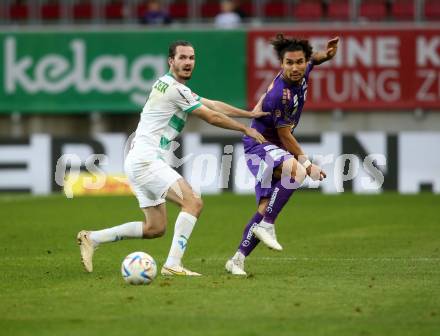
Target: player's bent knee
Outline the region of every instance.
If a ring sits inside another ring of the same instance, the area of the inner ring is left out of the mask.
[[[193,197],[187,202],[186,203],[182,208],[182,210],[191,214],[195,216],[196,217],[198,217],[202,211],[203,207],[203,202],[201,198],[197,197]]]
[[[201,198],[197,197],[195,197],[192,203],[192,206],[194,210],[197,214],[198,215],[202,212],[203,208],[203,200]]]
[[[166,230],[165,226],[161,227],[159,227],[151,228],[147,231],[143,233],[143,238],[147,239],[151,239],[161,237],[165,234]]]
[[[162,236],[165,234],[166,230],[166,219],[162,219],[156,218],[147,222],[148,221],[144,221],[143,228],[143,233],[142,238],[147,239],[157,238]]]
[[[153,231],[154,238],[156,238],[164,236],[165,232],[166,232],[166,228],[164,227],[160,227],[162,228],[158,228],[154,233]]]

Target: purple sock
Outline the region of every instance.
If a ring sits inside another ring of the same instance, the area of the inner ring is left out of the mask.
[[[268,223],[273,224],[281,211],[293,193],[299,186],[292,177],[286,177],[278,181],[274,186],[269,203],[265,211],[264,218],[264,222]]]
[[[255,224],[260,222],[264,216],[257,211],[248,223],[245,228],[243,234],[243,236],[238,249],[246,256],[248,256],[258,244],[260,240],[256,238],[250,230]]]

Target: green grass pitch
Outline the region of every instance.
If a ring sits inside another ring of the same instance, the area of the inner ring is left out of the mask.
[[[0,238],[0,335],[228,335],[298,335],[302,336],[333,335],[397,335],[440,335],[440,197],[429,194],[406,196],[391,194],[364,196],[345,194],[332,196],[300,191],[296,193],[277,221],[278,239],[285,249],[279,254],[260,245],[247,262],[248,278],[234,278],[224,271],[225,260],[235,252],[244,225],[256,209],[253,197],[228,194],[204,197],[205,208],[190,240],[184,261],[189,268],[204,274],[201,278],[165,278],[160,276],[149,286],[131,286],[124,283],[120,274],[120,263],[127,254],[139,250],[151,253],[161,267],[169,248],[178,208],[169,205],[169,227],[165,236],[155,240],[129,240],[101,246],[95,254],[95,273],[87,274],[81,269],[75,235],[81,229],[97,229],[143,218],[135,199],[131,197],[86,197],[70,200],[60,196],[42,197],[0,196],[1,233]]]

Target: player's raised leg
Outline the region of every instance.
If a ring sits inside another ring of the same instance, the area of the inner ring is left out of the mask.
[[[163,203],[156,206],[142,208],[145,215],[145,220],[132,222],[127,223],[97,231],[89,231],[83,230],[78,233],[77,237],[77,241],[80,247],[81,259],[84,269],[88,272],[93,272],[93,259],[94,251],[101,243],[116,242],[125,239],[141,238],[148,239],[156,238],[162,236],[165,232],[167,220],[166,205]]]
[[[143,222],[139,221],[140,222],[130,222],[117,226],[98,231],[89,231],[83,230],[78,233],[77,238],[77,242],[80,246],[81,260],[84,267],[87,272],[93,272],[93,257],[94,251],[100,243],[112,242],[121,240],[125,238],[142,238]]]
[[[167,220],[165,201],[161,196],[169,187],[170,183],[178,180],[181,176],[162,161],[158,160],[147,162],[140,160],[134,160],[132,155],[129,154],[125,161],[124,167],[131,186],[138,201],[139,205],[145,216],[145,221],[135,221],[97,231],[80,231],[77,237],[77,241],[80,246],[81,260],[84,267],[87,272],[93,272],[93,257],[95,249],[102,243],[115,242],[125,239],[136,238],[143,238],[150,239],[162,236],[165,232]]]
[[[170,250],[166,261],[161,271],[161,275],[180,275],[199,276],[200,274],[189,270],[183,267],[182,263],[182,259],[188,243],[191,234],[203,207],[203,203],[199,195],[196,194],[185,180],[181,178],[171,186],[166,195],[166,199],[171,201],[177,204],[181,207],[181,211],[178,216],[175,224],[173,238]]]
[[[278,251],[282,251],[282,246],[278,243],[275,232],[274,225],[276,219],[287,202],[293,193],[302,183],[306,176],[306,169],[294,158],[290,158],[282,163],[282,165],[276,168],[274,172],[274,177],[280,179],[275,184],[270,199],[264,212],[264,216],[261,222],[253,227],[252,231],[257,238],[261,240],[264,244],[270,248]]]

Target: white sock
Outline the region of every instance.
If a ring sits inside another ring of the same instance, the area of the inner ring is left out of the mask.
[[[180,212],[177,218],[175,225],[173,239],[169,254],[165,264],[166,267],[172,267],[180,265],[184,252],[186,248],[188,239],[189,239],[197,220],[197,218],[190,214],[185,212]]]
[[[131,222],[127,223],[117,226],[97,231],[90,231],[90,239],[97,245],[101,243],[113,242],[128,238],[142,238],[143,234],[143,222],[137,221],[139,222]]]
[[[243,267],[244,266],[244,262],[246,257],[239,249],[232,258],[234,260],[238,263]]]
[[[267,222],[264,219],[258,224],[260,227],[267,228],[265,229],[273,227],[274,225],[273,223],[269,223]]]

